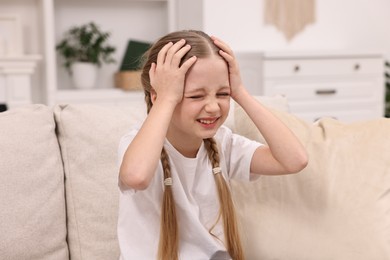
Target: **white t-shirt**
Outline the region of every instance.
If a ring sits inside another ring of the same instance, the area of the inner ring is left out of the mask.
[[[182,155],[166,140],[164,146],[170,158],[172,179],[173,194],[176,205],[177,218],[179,229],[179,258],[184,260],[231,259],[224,245],[224,239],[222,223],[222,219],[211,231],[219,240],[209,234],[209,230],[216,222],[219,210],[219,201],[211,164],[208,158],[206,149],[202,144],[195,158],[187,158]],[[147,189],[140,191],[129,189],[125,190],[121,188],[120,196],[118,226],[118,237],[121,254],[121,260],[146,259],[157,259],[160,227],[161,205],[164,186],[163,181],[163,170],[160,162],[155,175]],[[250,162],[254,152],[261,144],[232,133],[227,127],[222,126],[214,137],[218,145],[220,156],[220,165],[226,181],[232,178],[250,180]],[[129,144],[136,134],[138,130],[133,130],[122,138],[119,147],[119,163],[121,163],[124,154]]]

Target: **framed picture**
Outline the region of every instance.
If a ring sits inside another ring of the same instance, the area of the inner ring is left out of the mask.
[[[0,14],[0,56],[15,56],[23,54],[23,49],[22,28],[20,18],[19,16],[15,15],[4,14]]]

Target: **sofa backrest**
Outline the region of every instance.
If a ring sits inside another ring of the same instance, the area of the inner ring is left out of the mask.
[[[52,110],[42,105],[33,105],[0,113],[0,243],[0,259],[20,259],[47,260],[54,259],[63,260],[68,259],[68,248],[66,240],[66,221],[64,191],[64,178],[61,155],[55,132],[55,124]]]

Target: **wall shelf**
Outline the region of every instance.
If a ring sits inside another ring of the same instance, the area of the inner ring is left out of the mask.
[[[13,108],[18,106],[25,105],[33,103],[31,94],[32,92],[32,82],[31,78],[35,71],[38,63],[42,58],[40,55],[19,55],[21,56],[5,57],[0,57],[0,101],[6,103],[9,108]]]

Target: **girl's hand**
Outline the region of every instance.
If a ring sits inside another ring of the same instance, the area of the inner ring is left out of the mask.
[[[184,55],[192,48],[189,44],[185,45],[185,40],[183,39],[174,44],[171,42],[167,43],[159,52],[157,58],[157,62],[152,64],[149,73],[151,85],[153,88],[158,99],[168,99],[176,104],[182,101],[183,96],[185,79],[185,75],[190,67],[195,63],[196,57],[194,56],[189,59],[179,66]]]
[[[215,36],[211,36],[212,40],[213,40],[215,45],[220,48],[219,54],[226,60],[228,64],[229,78],[231,90],[231,95],[233,99],[242,91],[245,91],[245,87],[243,85],[240,74],[239,67],[233,52],[229,46],[227,44],[216,37]]]

